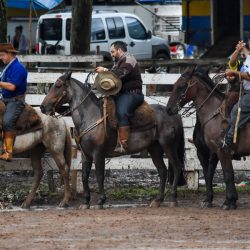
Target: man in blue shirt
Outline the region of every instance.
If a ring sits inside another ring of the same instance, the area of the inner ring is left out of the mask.
[[[5,43],[0,45],[0,59],[6,66],[0,75],[0,87],[2,90],[2,100],[6,106],[5,112],[3,118],[4,142],[4,152],[0,155],[0,159],[8,161],[12,159],[13,146],[16,126],[16,122],[23,110],[25,106],[25,96],[27,85],[27,71],[24,66],[20,63],[16,57],[18,51],[14,49],[12,44]]]

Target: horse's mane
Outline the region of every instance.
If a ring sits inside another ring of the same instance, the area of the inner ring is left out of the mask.
[[[208,74],[208,70],[203,69],[205,68],[197,67],[195,70],[193,75],[198,77],[198,78],[202,80],[202,84],[203,82],[208,88],[212,90],[215,86],[213,81],[212,80],[209,76]],[[219,98],[223,98],[223,99],[225,98],[225,94],[221,92],[221,91],[216,88],[214,92]]]
[[[83,83],[80,81],[74,78],[71,78],[71,80],[72,80],[82,89],[86,92],[87,90],[87,92],[91,91],[90,92],[89,96],[93,102],[99,106],[100,104],[100,100],[94,93],[91,89],[91,85],[87,83]]]

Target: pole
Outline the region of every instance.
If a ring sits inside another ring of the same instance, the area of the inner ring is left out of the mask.
[[[32,54],[32,0],[30,0],[30,4],[29,19],[29,54]]]

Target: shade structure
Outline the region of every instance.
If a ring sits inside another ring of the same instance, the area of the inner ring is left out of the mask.
[[[48,10],[52,9],[61,3],[64,0],[32,0],[32,4],[32,8],[38,10]],[[7,5],[6,4],[7,8],[15,8],[26,9],[30,9],[30,2],[31,0],[8,0],[6,1]]]

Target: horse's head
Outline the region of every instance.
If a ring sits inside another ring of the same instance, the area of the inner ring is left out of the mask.
[[[57,80],[51,87],[48,93],[44,99],[40,107],[41,111],[46,114],[51,114],[53,113],[64,104],[69,102],[67,92],[72,72],[68,71],[60,77]]]
[[[167,111],[169,115],[177,114],[180,109],[187,103],[191,101],[195,97],[197,89],[196,88],[195,81],[192,80],[192,77],[195,70],[195,68],[192,68],[188,67],[175,83],[167,105]]]

